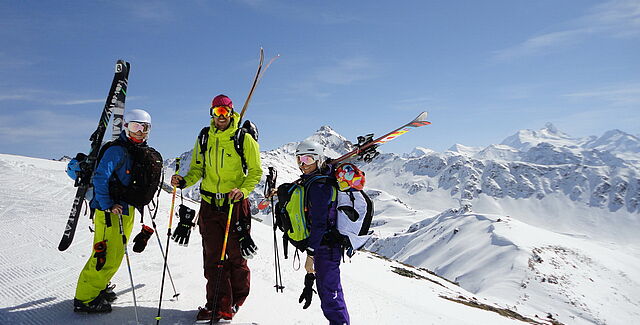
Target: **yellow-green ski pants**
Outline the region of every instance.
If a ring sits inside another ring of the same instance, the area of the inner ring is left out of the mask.
[[[99,295],[100,291],[104,289],[118,270],[124,257],[124,248],[120,231],[119,220],[120,216],[115,214],[107,213],[101,210],[96,210],[93,220],[95,230],[93,244],[101,241],[106,240],[106,262],[100,271],[96,270],[97,259],[94,257],[95,251],[92,244],[92,250],[88,260],[81,272],[78,281],[76,289],[75,298],[85,303],[92,301]],[[129,207],[129,215],[122,215],[123,229],[127,242],[128,242],[133,226],[135,208]],[[110,217],[110,227],[107,227],[105,215]]]

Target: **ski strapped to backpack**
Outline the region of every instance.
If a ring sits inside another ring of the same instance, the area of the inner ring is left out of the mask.
[[[375,150],[378,146],[394,139],[399,136],[408,132],[414,128],[431,124],[431,122],[426,121],[428,114],[427,112],[421,112],[416,118],[400,127],[376,139],[372,139],[373,134],[358,138],[358,144],[355,149],[345,154],[338,158],[332,160],[333,163],[337,163],[357,155],[367,162],[376,156]]]
[[[73,240],[80,213],[81,207],[90,186],[91,177],[96,166],[96,162],[105,133],[111,117],[112,113],[117,107],[119,111],[124,109],[130,64],[122,60],[117,60],[115,67],[115,72],[111,87],[96,130],[90,137],[91,147],[88,155],[76,155],[80,159],[78,163],[78,171],[74,174],[76,175],[74,186],[78,187],[66,225],[63,235],[58,247],[60,251],[66,250],[70,245]]]

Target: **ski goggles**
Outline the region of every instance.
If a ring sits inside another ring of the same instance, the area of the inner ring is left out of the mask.
[[[143,133],[147,133],[150,131],[151,127],[152,126],[148,123],[140,122],[131,121],[133,122],[128,122],[128,124],[127,128],[129,131],[134,133],[140,131]]]
[[[211,115],[217,117],[223,116],[223,117],[227,118],[231,115],[233,110],[228,106],[216,106],[211,108]]]
[[[317,158],[315,155],[307,154],[303,154],[305,155],[300,155],[296,156],[296,158],[297,162],[300,167],[304,165],[310,165],[314,164],[317,160]]]

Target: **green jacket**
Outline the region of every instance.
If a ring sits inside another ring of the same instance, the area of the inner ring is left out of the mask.
[[[246,198],[260,180],[262,173],[259,146],[252,136],[245,136],[243,145],[247,168],[246,176],[243,171],[241,159],[234,147],[233,136],[238,128],[239,114],[234,111],[229,127],[223,131],[218,130],[213,119],[211,121],[206,153],[206,159],[203,160],[199,142],[196,140],[190,165],[190,170],[184,178],[187,187],[194,185],[202,177],[201,189],[214,193],[228,193],[234,188],[240,189]],[[211,197],[202,194],[202,199],[211,204]],[[207,165],[203,167],[203,161]]]

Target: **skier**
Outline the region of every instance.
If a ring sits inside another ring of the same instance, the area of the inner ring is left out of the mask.
[[[122,235],[128,240],[132,230],[135,212],[134,206],[122,199],[115,198],[113,194],[113,188],[118,181],[124,187],[129,186],[132,178],[131,171],[134,163],[128,152],[127,146],[147,147],[146,143],[151,127],[151,117],[145,110],[135,109],[125,113],[125,119],[124,129],[115,143],[104,150],[92,178],[94,194],[89,206],[96,210],[93,219],[95,232],[93,242],[94,248],[78,279],[74,301],[74,312],[103,313],[112,311],[110,303],[117,298],[113,290],[114,285],[110,285],[110,280],[119,268],[124,256],[125,250]],[[120,232],[119,222],[121,221],[124,234]]]
[[[307,201],[306,210],[306,216],[310,223],[310,235],[306,252],[307,256],[305,266],[307,273],[305,277],[305,288],[298,302],[305,302],[304,308],[308,307],[311,301],[313,293],[313,280],[315,279],[323,313],[332,325],[350,324],[349,316],[344,298],[340,277],[340,262],[342,255],[342,249],[338,241],[340,235],[336,233],[335,227],[337,214],[335,201],[332,200],[335,189],[335,184],[328,182],[320,182],[316,181],[309,184],[305,189]],[[310,140],[305,140],[298,145],[295,154],[299,168],[303,173],[301,178],[303,182],[317,175],[329,175],[333,178],[334,167],[324,156],[323,147],[319,144]]]
[[[230,98],[222,94],[213,98],[210,110],[211,120],[206,142],[206,150],[202,151],[200,137],[194,147],[189,171],[186,176],[174,175],[171,180],[172,185],[182,188],[194,185],[198,180],[203,179],[200,186],[201,200],[198,223],[203,245],[204,275],[207,280],[206,289],[207,301],[204,308],[200,307],[196,320],[231,320],[249,294],[250,284],[250,272],[246,260],[256,254],[257,248],[249,233],[251,217],[248,196],[260,179],[262,174],[259,145],[251,136],[245,136],[242,144],[247,170],[245,175],[240,156],[234,147],[234,136],[238,127],[240,115],[233,110],[233,104]],[[231,227],[226,248],[226,257],[222,268],[217,267],[221,261],[221,256],[230,203],[234,201],[231,222]],[[218,278],[218,271],[223,273]]]

